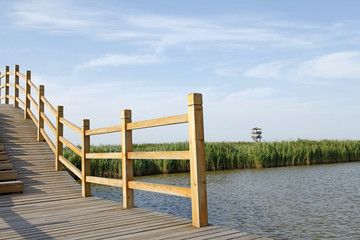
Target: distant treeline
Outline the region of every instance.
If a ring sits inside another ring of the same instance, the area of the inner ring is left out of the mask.
[[[298,140],[296,141],[268,142],[259,143],[239,142],[209,142],[205,143],[205,149],[206,167],[208,171],[240,169],[247,168],[260,168],[303,165],[360,161],[360,141],[341,140],[323,140],[319,141],[305,140]],[[189,161],[185,160],[134,160],[134,175],[138,176],[167,173],[188,172],[190,168]],[[101,160],[91,160],[91,175],[96,176],[116,178],[121,177],[121,160],[105,159]],[[188,142],[180,142],[178,143],[154,144],[133,144],[133,151],[179,151],[188,150]],[[99,146],[91,146],[91,152],[121,152],[121,145],[101,145]],[[65,147],[64,152],[64,156],[77,167],[81,169],[81,158],[69,149]]]

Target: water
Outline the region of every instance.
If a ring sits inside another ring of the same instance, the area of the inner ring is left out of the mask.
[[[212,224],[231,228],[277,239],[360,239],[360,162],[351,163],[297,167],[293,167],[247,170],[212,172],[207,172],[209,222]],[[135,191],[135,205],[138,206],[181,216],[191,218],[191,199],[141,191]],[[170,174],[135,178],[135,180],[181,186],[189,186],[189,174]],[[121,188],[93,185],[93,195],[115,200],[122,201]]]

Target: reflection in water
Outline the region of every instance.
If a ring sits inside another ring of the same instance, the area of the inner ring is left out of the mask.
[[[280,239],[326,239],[330,238],[343,239],[360,239],[360,162],[352,163],[324,165],[247,170],[212,172],[207,172],[209,220],[211,224],[233,228],[242,231]],[[135,191],[135,205],[142,207],[190,218],[191,218],[191,199],[141,191]],[[189,186],[189,174],[169,174],[135,178],[135,180],[181,186]],[[115,200],[122,201],[121,188],[93,185],[93,195]]]

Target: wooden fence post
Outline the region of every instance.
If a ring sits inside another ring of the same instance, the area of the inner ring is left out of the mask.
[[[8,87],[9,81],[9,76],[8,74],[9,70],[9,66],[5,66],[5,104],[9,104],[9,85]]]
[[[38,142],[43,142],[44,140],[44,138],[41,133],[41,129],[44,129],[44,120],[41,115],[44,113],[44,104],[41,98],[44,96],[44,85],[40,85],[39,87],[38,102],[38,129],[37,138]]]
[[[19,107],[19,103],[18,103],[17,99],[19,96],[19,91],[17,87],[19,84],[19,76],[17,76],[17,74],[19,71],[19,65],[15,65],[14,68],[14,85],[15,83],[14,91],[14,95],[15,99],[14,100],[14,108],[18,108]]]
[[[192,222],[193,226],[198,227],[202,227],[208,225],[207,195],[206,190],[206,173],[205,158],[204,135],[203,118],[202,95],[198,93],[188,94],[188,112],[189,134],[190,165],[191,185],[192,218]]]
[[[134,194],[133,189],[129,189],[128,182],[133,180],[133,161],[127,158],[127,153],[132,151],[132,131],[127,129],[127,123],[131,123],[131,110],[122,110],[121,115],[121,135],[122,139],[121,143],[122,149],[122,171],[123,193],[123,208],[130,208],[134,207]]]
[[[28,113],[28,109],[30,108],[30,98],[29,100],[28,96],[31,92],[31,88],[29,84],[29,81],[31,81],[31,71],[26,71],[25,78],[25,102],[24,117],[25,119],[29,119],[30,117]]]
[[[90,183],[86,182],[86,176],[90,176],[90,159],[86,159],[86,153],[90,153],[90,136],[85,136],[85,131],[90,129],[90,122],[88,119],[84,119],[82,123],[82,159],[81,163],[82,169],[82,196],[85,197],[90,197],[91,195],[91,187]]]
[[[59,160],[59,156],[62,155],[63,155],[63,144],[59,139],[60,135],[62,138],[63,134],[63,125],[60,121],[60,117],[61,119],[63,116],[63,106],[57,106],[56,126],[56,144],[55,163],[55,170],[58,171],[62,171],[63,167],[62,163]]]

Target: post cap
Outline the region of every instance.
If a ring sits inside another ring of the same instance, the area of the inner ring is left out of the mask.
[[[202,103],[202,94],[200,93],[192,93],[188,95],[188,103],[189,107],[191,105],[202,105],[203,101]]]
[[[130,119],[131,119],[131,110],[127,109],[123,110],[121,112],[121,118]]]

